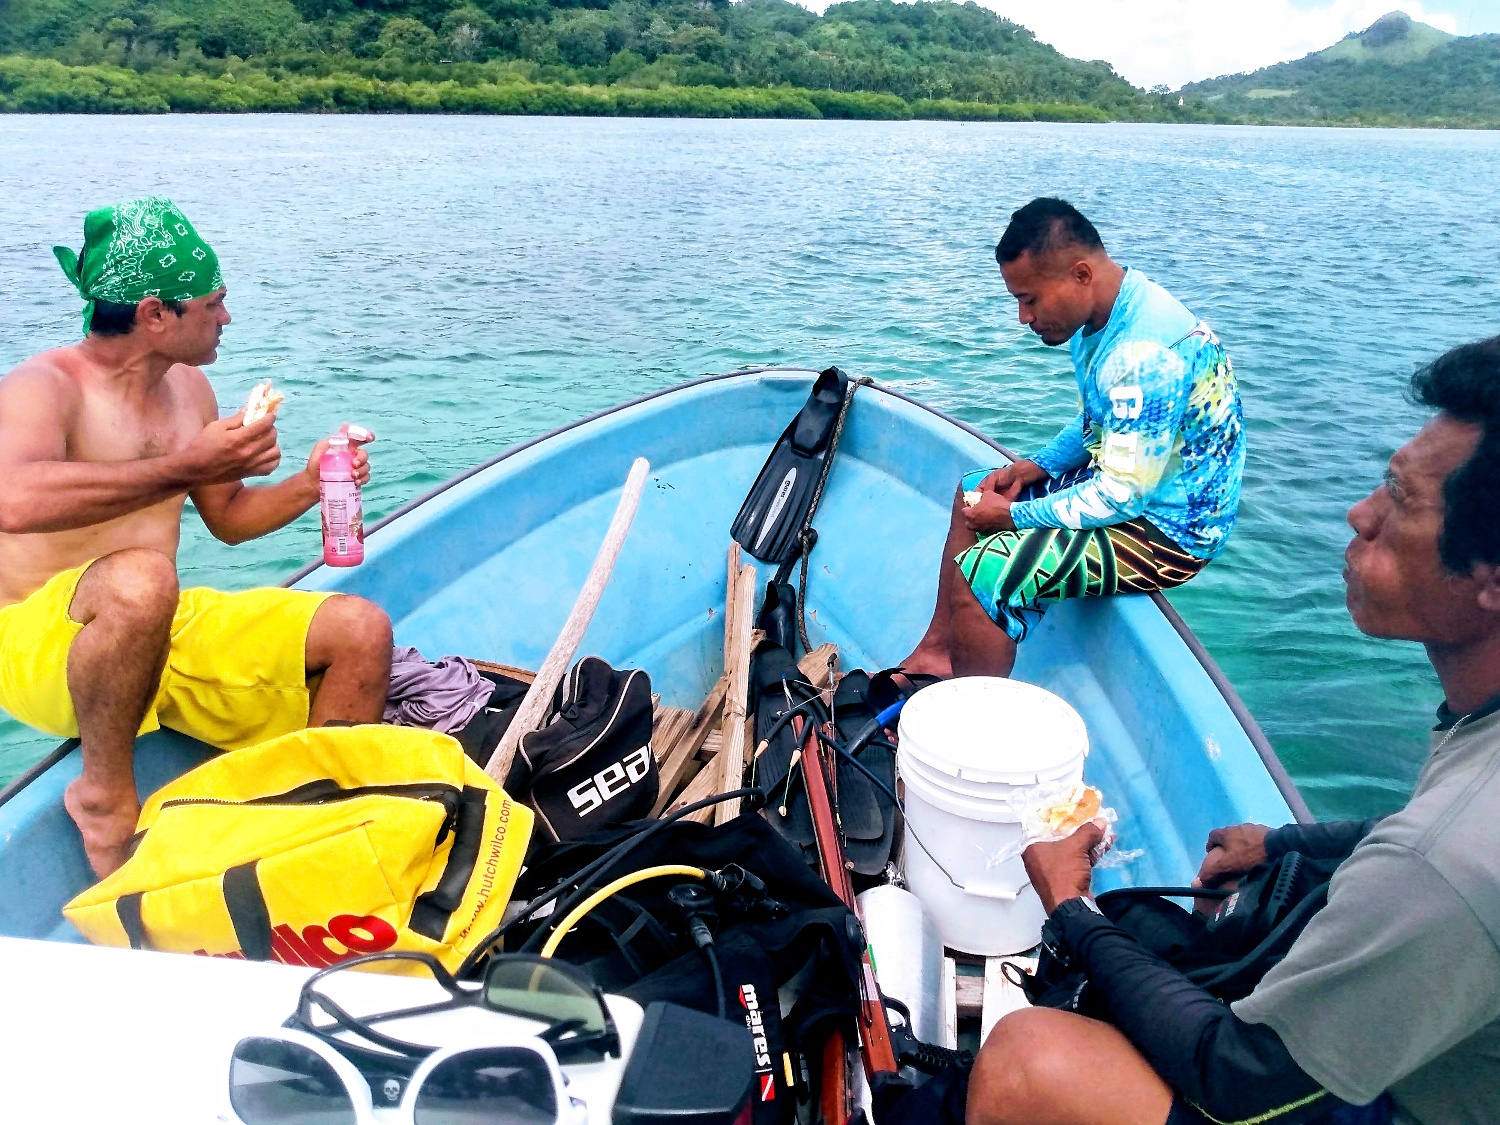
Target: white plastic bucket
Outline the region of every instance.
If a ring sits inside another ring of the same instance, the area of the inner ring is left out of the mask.
[[[1045,913],[1027,878],[1019,853],[1002,858],[1024,838],[1017,809],[1027,803],[1027,793],[1081,782],[1088,743],[1086,727],[1077,712],[1061,698],[1035,685],[1002,678],[977,677],[948,680],[923,689],[908,702],[900,717],[897,766],[905,788],[906,831],[904,866],[908,887],[931,912],[946,946],[971,954],[993,956],[1025,951],[1037,945]]]

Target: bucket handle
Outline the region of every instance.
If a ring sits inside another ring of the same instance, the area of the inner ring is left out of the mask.
[[[965,893],[977,897],[1002,901],[1015,901],[1030,884],[1029,879],[1013,890],[992,882],[978,881],[964,883],[961,888]]]
[[[904,826],[906,834],[915,841],[921,850],[946,878],[950,884],[961,892],[979,897],[1003,901],[1014,901],[1031,885],[1029,879],[1023,882],[1013,890],[996,884],[977,881],[970,883],[959,883],[931,850],[916,834],[908,819]]]

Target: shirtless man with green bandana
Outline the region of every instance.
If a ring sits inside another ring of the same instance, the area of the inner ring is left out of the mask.
[[[83,251],[53,248],[64,271],[86,302],[83,340],[26,360],[0,380],[0,708],[52,736],[81,738],[81,776],[68,787],[64,804],[80,830],[83,855],[99,877],[121,865],[140,811],[131,763],[136,735],[167,726],[226,750],[333,720],[379,722],[388,684],[391,631],[385,612],[360,598],[281,589],[229,593],[179,588],[175,562],[187,496],[214,536],[234,545],[290,523],[318,503],[318,443],[303,470],[274,485],[245,487],[243,479],[270,474],[281,461],[274,416],[243,426],[241,412],[224,419],[202,366],[213,362],[229,316],[217,257],[171,201],[148,197],[97,210],[85,217]],[[367,460],[359,454],[356,473],[368,480]]]

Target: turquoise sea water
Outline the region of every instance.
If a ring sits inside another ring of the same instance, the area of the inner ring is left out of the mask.
[[[285,475],[340,420],[358,420],[380,433],[367,507],[374,518],[503,447],[619,401],[703,373],[763,362],[832,363],[895,385],[1023,450],[1038,446],[1072,415],[1076,395],[1065,351],[1046,349],[1019,326],[990,254],[1010,210],[1037,194],[1063,194],[1092,216],[1118,260],[1144,269],[1211,323],[1231,350],[1244,396],[1252,445],[1240,524],[1223,557],[1172,599],[1240,690],[1318,814],[1355,815],[1394,807],[1413,781],[1439,691],[1419,648],[1361,638],[1343,613],[1344,510],[1378,481],[1383,461],[1420,423],[1401,391],[1415,365],[1454,344],[1500,330],[1500,134],[1191,127],[399,117],[8,117],[0,130],[0,368],[78,335],[78,303],[49,254],[53,242],[78,244],[85,210],[130,194],[169,193],[221,254],[234,319],[211,375],[227,409],[267,375],[289,394],[281,425]],[[236,587],[276,582],[319,551],[316,524],[308,517],[264,540],[231,549],[210,539],[191,516],[181,558],[185,581]],[[54,742],[0,724],[0,781],[18,772]]]

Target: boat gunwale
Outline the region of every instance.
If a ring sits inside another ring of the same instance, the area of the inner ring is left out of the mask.
[[[0,791],[0,805],[3,805],[16,796],[32,783],[59,763],[81,745],[81,740],[76,737],[66,740],[34,763]]]
[[[1258,722],[1200,640],[1161,592],[1149,595],[1204,670],[1244,732],[1297,823],[1311,823],[1314,817]],[[577,428],[670,394],[721,381],[753,375],[776,374],[819,374],[821,369],[809,367],[759,366],[703,376],[653,391],[580,418],[503,449],[500,453],[465,470],[397,508],[368,527],[367,535],[406,515],[455,486],[516,455]],[[968,423],[894,389],[872,381],[864,385],[934,415],[978,439],[1013,462],[1020,455]],[[0,791],[0,806],[4,804],[80,746],[78,738],[68,739]],[[318,558],[292,573],[279,584],[287,588],[326,564]]]

